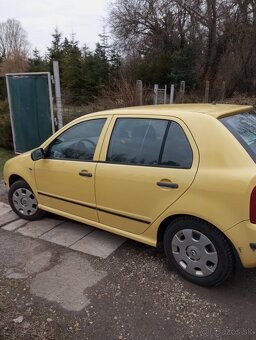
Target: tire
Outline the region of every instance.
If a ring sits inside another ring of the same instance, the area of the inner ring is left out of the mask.
[[[179,274],[186,279],[198,285],[205,286],[217,286],[227,279],[234,269],[235,260],[233,251],[229,242],[223,234],[216,228],[210,224],[197,218],[187,217],[181,217],[170,223],[165,232],[164,237],[164,250],[169,263],[174,266]]]
[[[24,219],[32,221],[40,219],[45,215],[44,211],[38,208],[38,203],[36,199],[32,190],[26,182],[22,180],[18,180],[12,184],[9,191],[8,196],[9,203],[15,213],[20,217]]]

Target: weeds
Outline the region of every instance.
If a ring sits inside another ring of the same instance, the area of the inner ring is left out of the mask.
[[[13,157],[14,155],[13,151],[4,149],[2,148],[0,148],[0,180],[3,176],[3,167],[5,162],[9,159]]]

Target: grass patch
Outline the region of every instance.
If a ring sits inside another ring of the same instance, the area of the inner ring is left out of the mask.
[[[5,162],[9,159],[13,157],[14,155],[13,151],[5,149],[0,147],[0,180],[3,176],[3,167]]]

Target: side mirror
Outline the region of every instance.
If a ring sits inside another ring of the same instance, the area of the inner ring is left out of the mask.
[[[31,157],[34,162],[35,161],[39,160],[44,158],[44,150],[43,148],[39,148],[37,149],[33,151],[32,150]]]

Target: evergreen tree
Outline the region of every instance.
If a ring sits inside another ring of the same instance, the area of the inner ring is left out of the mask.
[[[62,38],[62,33],[56,28],[53,33],[50,47],[47,48],[47,53],[46,57],[42,57],[37,49],[33,50],[33,55],[29,61],[29,71],[34,72],[46,71],[50,70],[53,74],[53,61],[57,60],[59,64],[61,85],[64,102],[77,105],[86,104],[95,100],[101,94],[102,90],[111,84],[116,76],[119,67],[121,63],[121,59],[116,48],[108,44],[106,35],[101,35],[101,43],[96,44],[95,51],[91,52],[85,44],[81,49],[73,33],[71,40],[66,37]]]
[[[112,46],[110,50],[109,57],[108,62],[109,60],[109,64],[111,77],[115,78],[117,75],[117,73],[121,65],[121,57],[116,46]]]
[[[107,83],[109,79],[109,65],[106,52],[106,47],[102,45],[99,42],[98,44],[97,42],[96,47],[94,54],[95,62],[95,66],[94,73],[95,71],[95,76],[98,82],[103,85]]]
[[[28,71],[31,72],[46,72],[50,70],[50,66],[46,58],[43,58],[40,54],[39,50],[36,48],[32,51],[33,55],[32,58],[29,58],[28,63]]]
[[[83,100],[82,91],[83,86],[82,65],[82,56],[81,51],[78,46],[78,41],[75,40],[75,36],[73,34],[71,39],[65,38],[62,45],[61,58],[62,73],[61,75],[62,85],[69,93],[69,101],[75,104],[81,104]]]
[[[51,47],[49,47],[47,48],[48,52],[48,56],[51,63],[54,60],[60,60],[62,55],[62,50],[63,46],[62,39],[62,33],[57,29],[59,28],[55,28],[54,31],[54,33],[52,35],[53,41],[52,39]]]
[[[89,49],[84,49],[83,59],[82,63],[83,75],[83,85],[85,96],[87,101],[91,101],[95,99],[101,92],[110,81],[110,65],[107,58],[105,47],[98,43],[94,52],[87,51]]]
[[[196,66],[196,48],[192,45],[188,45],[183,48],[174,52],[172,56],[171,63],[171,71],[169,75],[171,82],[177,85],[183,80],[186,82],[186,87],[188,90],[192,90],[196,87],[198,82]]]

